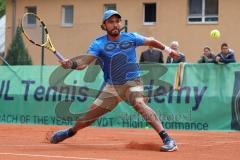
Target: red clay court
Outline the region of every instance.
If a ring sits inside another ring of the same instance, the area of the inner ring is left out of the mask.
[[[64,128],[62,127],[38,126],[3,125],[0,125],[0,160],[17,160],[21,159],[28,160],[78,160],[156,160],[187,160],[185,159],[204,160],[208,159],[211,160],[231,160],[240,158],[240,132],[203,132],[169,131],[169,134],[177,141],[178,147],[178,151],[169,153],[158,151],[162,143],[158,135],[153,130],[135,129],[124,129],[102,128],[88,128],[81,131],[74,137],[59,144],[49,144],[47,140],[48,135],[52,132]]]

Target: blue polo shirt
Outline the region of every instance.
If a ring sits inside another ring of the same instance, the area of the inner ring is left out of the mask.
[[[88,50],[88,54],[92,55],[100,60],[101,67],[104,73],[104,81],[110,84],[123,84],[127,81],[135,79],[139,77],[140,77],[140,70],[136,60],[137,60],[136,55],[136,47],[145,45],[144,44],[144,40],[145,38],[137,33],[129,33],[121,32],[120,35],[119,39],[116,41],[109,41],[107,37],[107,35],[100,37],[92,42]]]

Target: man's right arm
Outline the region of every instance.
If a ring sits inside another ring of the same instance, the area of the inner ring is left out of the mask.
[[[66,61],[62,62],[61,63],[62,67],[66,69],[72,69],[81,70],[85,69],[88,65],[96,59],[94,56],[87,54],[89,55],[84,55],[71,59],[67,59]]]
[[[67,60],[61,63],[63,67],[63,68],[67,69],[71,69],[82,70],[86,68],[90,63],[97,59],[98,55],[100,49],[97,41],[95,41],[97,40],[93,41],[88,49],[87,53],[89,54],[86,54],[73,58],[69,60]]]

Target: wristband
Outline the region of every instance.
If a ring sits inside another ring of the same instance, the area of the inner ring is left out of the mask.
[[[165,47],[163,51],[170,54],[172,51],[172,49],[170,47],[166,46]]]

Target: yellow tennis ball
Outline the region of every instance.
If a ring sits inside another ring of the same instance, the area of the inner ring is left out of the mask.
[[[214,39],[219,39],[221,35],[219,30],[215,29],[210,32],[210,37]]]

